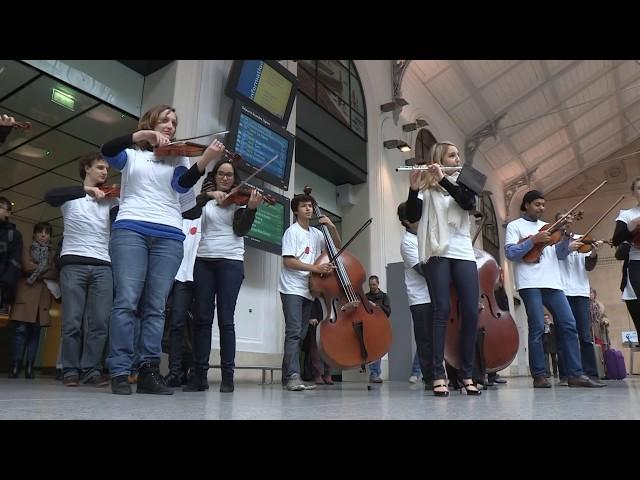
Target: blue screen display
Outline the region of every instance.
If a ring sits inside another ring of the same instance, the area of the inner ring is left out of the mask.
[[[289,140],[285,137],[279,135],[275,132],[243,113],[241,113],[239,118],[238,131],[234,148],[244,159],[248,163],[258,168],[262,167],[265,163],[269,162],[273,157],[277,155],[276,160],[266,167],[264,171],[283,180],[287,163],[287,157],[289,146]]]

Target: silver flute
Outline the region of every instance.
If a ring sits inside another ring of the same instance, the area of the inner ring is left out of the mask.
[[[396,172],[403,171],[412,171],[416,170],[423,171],[427,171],[430,165],[416,165],[412,166],[401,166],[396,168]],[[461,171],[463,167],[442,167],[441,165],[441,170],[445,173],[452,173],[457,171]]]

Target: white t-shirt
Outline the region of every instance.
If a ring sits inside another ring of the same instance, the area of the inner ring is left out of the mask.
[[[453,197],[446,195],[445,198],[447,208],[457,208],[462,210],[463,220],[460,229],[456,230],[449,224],[449,242],[446,250],[439,256],[448,258],[472,261],[476,261],[471,239],[470,228],[469,212],[463,210],[457,203]],[[452,201],[454,205],[450,205]]]
[[[637,206],[630,209],[624,210],[620,210],[618,217],[617,216],[616,221],[620,220],[628,224],[632,220],[640,216],[640,206]],[[629,260],[640,260],[640,249],[631,244],[631,247],[629,253]]]
[[[84,197],[65,202],[61,207],[64,226],[64,239],[60,256],[74,255],[102,260],[110,263],[110,258],[108,249],[110,236],[110,210],[118,204],[118,198],[105,198],[98,201],[88,195]]]
[[[575,251],[570,253],[565,260],[559,260],[559,265],[564,292],[566,296],[573,296],[590,297],[590,284],[585,265],[585,259],[591,253],[580,253]],[[580,235],[574,235],[574,239],[579,239]],[[546,247],[549,248],[556,248],[554,247]]]
[[[629,300],[637,300],[637,297],[632,286],[628,276],[629,275],[628,268],[627,271],[627,280],[625,288],[622,293],[621,299],[624,301]]]
[[[182,230],[185,235],[183,246],[184,253],[183,258],[175,279],[181,282],[193,281],[193,273],[196,254],[201,237],[201,217],[193,220],[183,219],[182,226]]]
[[[307,231],[295,222],[285,231],[282,242],[282,256],[292,256],[304,263],[313,264],[325,248],[325,241],[322,233],[316,227],[310,227]],[[309,271],[294,270],[282,265],[279,281],[279,292],[285,294],[298,295],[311,300],[313,299],[309,291]]]
[[[431,302],[429,291],[424,277],[419,274],[414,270],[413,266],[419,263],[418,246],[417,235],[405,230],[400,249],[401,255],[403,260],[405,269],[404,276],[409,302],[409,306],[423,304]]]
[[[125,220],[131,220],[154,223],[173,227],[179,230],[182,228],[182,221],[180,199],[179,193],[174,190],[171,184],[175,168],[179,166],[190,168],[189,160],[185,157],[172,156],[156,157],[153,152],[127,148],[125,151],[127,155],[127,161],[121,172],[121,185],[120,208],[116,221]]]
[[[552,245],[543,249],[539,263],[526,263],[522,261],[513,262],[514,266],[516,287],[519,290],[527,288],[546,288],[562,290],[563,286],[560,276],[560,272],[559,261],[556,254],[555,247]],[[507,225],[505,237],[505,245],[516,244],[522,239],[537,233],[547,223],[540,220],[533,222],[520,218],[511,222]]]
[[[205,258],[220,258],[244,261],[244,238],[236,235],[233,230],[233,221],[236,210],[240,208],[246,208],[233,204],[226,207],[219,206],[215,200],[210,200],[205,205],[202,212],[202,236],[198,249],[197,256]]]

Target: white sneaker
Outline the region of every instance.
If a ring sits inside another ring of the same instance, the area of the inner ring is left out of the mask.
[[[418,377],[415,375],[411,375],[408,380],[410,384],[411,383],[414,384],[418,382]]]

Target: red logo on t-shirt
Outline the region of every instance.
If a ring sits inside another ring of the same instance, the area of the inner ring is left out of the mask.
[[[197,232],[197,228],[195,227],[191,227],[189,231],[191,235],[195,235]]]
[[[305,254],[309,254],[310,250],[309,246],[308,245],[305,249]]]

